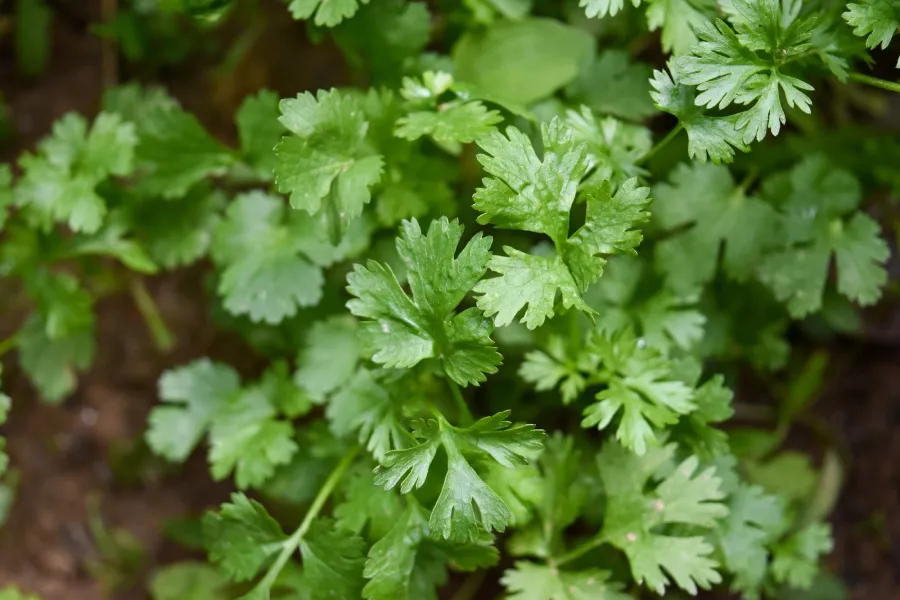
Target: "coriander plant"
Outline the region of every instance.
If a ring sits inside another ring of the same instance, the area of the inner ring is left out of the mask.
[[[357,86],[305,91],[287,98],[265,89],[246,98],[234,117],[238,143],[226,146],[162,88],[131,83],[109,89],[95,118],[66,114],[37,148],[0,170],[0,273],[28,312],[16,334],[3,342],[46,402],[64,402],[94,359],[94,304],[109,293],[130,292],[162,350],[176,342],[145,287],[145,276],[205,264],[215,319],[271,363],[254,377],[206,356],[164,372],[144,439],[154,453],[174,464],[205,453],[212,479],[232,481],[231,500],[202,516],[202,544],[209,562],[176,563],[158,570],[150,586],[154,600],[423,600],[499,593],[510,600],[622,600],[720,589],[745,599],[794,597],[823,577],[819,562],[833,546],[827,511],[779,477],[781,447],[800,408],[779,406],[772,430],[749,427],[735,416],[732,388],[744,372],[784,385],[804,350],[792,350],[787,332],[854,330],[857,307],[877,303],[887,282],[888,247],[878,222],[866,212],[875,194],[900,190],[894,167],[883,159],[897,144],[856,119],[866,95],[900,91],[900,84],[870,76],[870,48],[888,49],[900,22],[900,3],[885,0],[845,4],[828,0],[462,0],[288,0],[283,7],[318,40],[329,39],[343,52]],[[180,0],[154,8],[209,20],[237,18],[229,1]],[[11,401],[0,394],[0,420]],[[802,463],[814,479],[816,459]]]

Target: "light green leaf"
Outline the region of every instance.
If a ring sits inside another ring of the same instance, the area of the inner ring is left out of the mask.
[[[216,564],[234,581],[245,581],[254,578],[268,559],[280,550],[287,538],[280,526],[266,511],[262,505],[239,492],[231,495],[231,502],[223,504],[219,512],[209,512],[203,518],[203,539],[209,553],[210,561]]]
[[[149,427],[146,433],[147,443],[155,453],[173,462],[183,462],[198,444],[218,413],[239,389],[240,383],[238,375],[231,367],[205,359],[201,359],[188,365],[164,372],[159,381],[159,396],[164,404],[153,409],[149,417]]]
[[[594,51],[594,40],[587,32],[552,19],[530,18],[517,21],[497,21],[483,31],[469,30],[457,41],[452,51],[456,77],[463,82],[473,84],[488,94],[509,102],[526,105],[547,97],[574,80],[582,68],[590,62]]]
[[[484,238],[477,232],[456,257],[456,252],[464,228],[456,221],[449,221],[444,217],[431,223],[425,236],[416,220],[403,222],[401,235],[397,240],[397,249],[407,268],[407,277],[412,293],[412,298],[403,291],[390,267],[370,260],[367,266],[357,265],[348,276],[348,291],[355,297],[346,304],[353,315],[366,319],[360,325],[373,361],[389,368],[409,368],[427,358],[440,358],[447,375],[461,385],[477,384],[485,380],[485,373],[494,373],[501,360],[490,338],[491,324],[473,308],[454,315],[455,309],[475,282],[484,274],[490,253],[491,238]]]
[[[344,20],[354,16],[359,8],[360,3],[367,4],[369,0],[291,0],[288,7],[294,19],[308,19],[314,15],[314,23],[319,26],[333,27]]]

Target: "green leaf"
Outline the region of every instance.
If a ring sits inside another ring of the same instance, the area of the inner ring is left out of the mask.
[[[402,407],[411,402],[409,386],[403,386],[403,381],[393,383],[364,369],[359,369],[356,374],[329,399],[326,414],[330,422],[332,431],[339,436],[346,436],[355,432],[359,440],[377,461],[381,461],[388,451],[403,448],[409,444]]]
[[[674,76],[665,71],[656,70],[650,83],[654,90],[650,93],[656,107],[660,110],[676,116],[688,135],[688,151],[690,158],[702,162],[709,160],[716,164],[732,162],[735,149],[745,152],[749,150],[737,126],[738,116],[713,117],[707,116],[702,108],[695,101],[695,92],[691,87],[682,84],[676,70],[669,66]]]
[[[442,104],[434,110],[412,112],[400,118],[397,122],[395,133],[398,137],[412,141],[427,135],[440,145],[457,154],[461,149],[460,144],[471,142],[491,132],[502,119],[496,111],[489,110],[480,102],[474,102]]]
[[[174,106],[160,106],[149,112],[138,122],[139,142],[136,153],[141,176],[139,189],[146,193],[171,198],[183,196],[195,184],[210,175],[220,171],[234,162],[234,155],[208,133],[192,114]]]
[[[715,16],[716,3],[709,0],[649,0],[646,14],[648,29],[654,31],[661,28],[661,39],[663,50],[677,56],[683,55],[690,51],[698,41],[697,31]]]
[[[499,496],[480,477],[463,454],[463,450],[491,458],[500,465],[507,467],[526,464],[528,458],[541,448],[544,432],[529,425],[512,425],[504,419],[509,415],[507,411],[484,418],[467,428],[455,428],[444,420],[414,421],[412,434],[420,443],[412,447],[388,452],[376,472],[375,484],[391,489],[399,484],[402,494],[424,485],[430,467],[439,447],[443,447],[447,455],[448,465],[442,489],[428,521],[432,537],[461,543],[477,541],[483,532],[503,531],[511,518],[510,510]]]
[[[363,590],[363,597],[372,600],[419,600],[420,596],[415,596],[413,572],[416,568],[417,557],[420,547],[428,538],[428,520],[422,509],[417,503],[412,502],[397,520],[391,529],[377,542],[371,547],[365,564],[364,577],[369,580]]]
[[[125,208],[125,218],[140,248],[145,249],[152,261],[167,269],[193,264],[207,254],[212,241],[213,233],[221,220],[219,212],[225,201],[225,195],[200,184],[181,197],[165,203],[165,210],[161,210],[156,198],[147,201],[130,203]]]
[[[240,493],[235,493],[231,495],[231,502],[223,504],[219,512],[209,512],[203,518],[203,539],[208,551],[210,561],[218,565],[229,578],[235,581],[246,581],[254,578],[266,562],[279,551],[287,538],[280,526],[266,511],[262,505]]]
[[[602,538],[625,553],[629,561],[633,577],[659,594],[663,594],[670,580],[691,594],[696,594],[698,586],[705,589],[721,581],[716,561],[709,557],[714,548],[701,536],[683,536],[658,533],[654,530],[661,525],[678,523],[708,529],[717,526],[717,520],[728,514],[728,508],[720,502],[725,495],[720,488],[721,482],[712,467],[696,474],[699,462],[696,457],[690,457],[677,466],[653,490],[645,491],[647,481],[658,468],[672,457],[674,445],[654,449],[642,458],[630,453],[614,442],[605,444],[597,459],[606,494],[607,503]]]
[[[513,568],[505,571],[501,582],[510,593],[509,600],[625,600],[631,597],[619,591],[620,585],[608,581],[610,576],[608,572],[597,569],[582,571],[562,571],[553,566],[543,565],[522,561],[517,561]]]
[[[15,587],[4,587],[0,592],[0,600],[41,600],[39,597],[34,595],[23,592]]]
[[[560,387],[563,403],[568,404],[575,400],[587,385],[587,373],[593,372],[599,360],[594,354],[586,352],[580,353],[576,356],[571,356],[565,340],[559,336],[552,336],[543,350],[534,350],[527,353],[519,371],[520,376],[526,381],[535,385],[536,391],[545,391]]]
[[[111,176],[124,176],[130,174],[133,164],[134,149],[137,141],[133,125],[122,121],[118,114],[100,112],[89,132],[86,120],[79,115],[68,113],[54,123],[51,136],[40,142],[37,155],[25,154],[19,160],[23,173],[15,192],[15,201],[26,213],[26,218],[36,227],[47,230],[56,222],[66,222],[71,230],[76,232],[93,233],[99,230],[107,211],[106,200],[95,192],[97,185]]]
[[[411,503],[404,503],[398,494],[374,488],[374,475],[367,463],[357,472],[351,472],[343,486],[344,500],[335,507],[333,514],[338,528],[352,532],[358,536],[366,532],[366,539],[380,539],[387,535],[403,517],[404,511]]]
[[[624,0],[579,0],[579,7],[584,7],[587,18],[602,18],[608,16],[614,16],[624,8]],[[632,4],[636,7],[640,5],[641,0],[631,0]]]
[[[870,217],[855,211],[861,199],[859,183],[849,172],[835,168],[820,156],[810,156],[795,166],[784,180],[785,185],[771,185],[769,193],[776,196],[783,209],[781,221],[787,243],[785,249],[769,254],[758,267],[758,276],[787,307],[792,316],[799,318],[820,309],[832,253],[837,267],[837,289],[841,294],[863,305],[873,304],[879,297],[888,277],[883,265],[890,253],[879,232],[879,227]]]
[[[610,117],[598,121],[586,107],[582,106],[579,113],[569,109],[566,113],[566,123],[572,130],[576,140],[587,144],[588,158],[594,165],[594,171],[587,179],[584,185],[599,185],[608,180],[616,187],[625,184],[629,178],[646,176],[647,172],[638,165],[652,146],[651,134],[647,128],[622,122]]]
[[[639,455],[644,455],[648,447],[658,444],[653,427],[661,428],[675,424],[680,415],[686,415],[696,409],[693,392],[689,386],[675,377],[670,370],[671,362],[659,353],[636,340],[632,332],[626,329],[612,334],[594,336],[590,344],[591,350],[600,357],[600,363],[608,374],[604,377],[607,387],[596,394],[597,401],[585,408],[582,427],[608,428],[615,417],[621,412],[621,416],[616,429],[616,438],[627,448]]]
[[[742,484],[729,498],[729,514],[723,521],[717,535],[725,566],[734,576],[731,586],[732,590],[751,595],[759,592],[763,584],[768,570],[769,554],[768,545],[779,532],[785,517],[785,506],[779,497],[765,493],[763,489],[757,486]]]
[[[283,364],[267,371],[260,382],[229,396],[213,416],[209,433],[211,474],[215,480],[222,480],[234,472],[236,486],[240,489],[260,486],[273,475],[277,466],[288,463],[299,448],[293,438],[293,426],[287,421],[277,419],[278,403],[284,403],[287,398],[298,395],[299,391],[288,376],[286,368]],[[296,401],[292,401],[287,407],[294,416],[308,411],[310,405],[296,407]]]
[[[547,97],[574,80],[593,57],[594,40],[587,32],[552,19],[530,18],[517,21],[501,20],[482,31],[468,30],[455,44],[452,51],[456,77],[461,81],[475,85],[486,93],[508,102],[526,105]]]
[[[34,314],[19,331],[17,345],[21,366],[44,399],[51,403],[58,403],[74,391],[77,385],[77,371],[84,371],[93,363],[95,351],[94,323],[92,319],[83,326],[55,338],[48,335],[48,324],[40,317]]]
[[[155,572],[149,584],[150,594],[154,600],[225,600],[227,579],[216,569],[206,564],[193,562],[181,562],[166,566]]]
[[[880,45],[882,49],[886,48],[900,25],[900,7],[895,0],[865,0],[860,3],[847,3],[847,10],[842,16],[853,28],[854,35],[861,37],[866,36],[866,46],[871,49]]]
[[[214,231],[211,250],[214,261],[223,268],[218,290],[223,299],[226,310],[236,315],[248,315],[252,321],[276,324],[296,314],[299,307],[315,305],[321,298],[324,279],[321,269],[304,258],[301,253],[309,243],[295,234],[294,225],[281,198],[258,191],[238,195],[229,206],[224,219]]]
[[[275,150],[278,161],[275,170],[275,180],[280,192],[290,194],[291,206],[301,208],[313,215],[325,208],[333,222],[345,229],[351,220],[359,216],[371,197],[370,188],[382,178],[383,158],[370,147],[366,139],[368,122],[356,99],[335,90],[328,91],[320,90],[316,97],[307,92],[292,99],[282,100],[280,104],[281,116],[279,120],[293,135],[283,137]]]
[[[457,221],[449,221],[444,217],[432,222],[425,236],[415,219],[403,222],[401,235],[397,240],[397,249],[406,267],[412,298],[403,291],[390,266],[370,260],[367,266],[357,265],[347,278],[349,291],[355,298],[346,303],[352,314],[365,319],[361,325],[362,334],[375,362],[390,368],[409,368],[427,358],[439,358],[447,375],[461,385],[477,384],[485,380],[485,374],[495,373],[501,360],[490,338],[492,326],[475,308],[455,313],[456,308],[474,284],[484,274],[490,254],[491,238],[476,233],[456,257],[456,251],[464,230]]]
[[[779,240],[777,216],[769,204],[755,197],[747,197],[743,189],[735,185],[727,168],[708,164],[689,164],[681,163],[673,170],[668,183],[661,183],[652,188],[655,201],[653,215],[655,223],[664,231],[673,232],[655,247],[656,266],[665,274],[666,284],[677,293],[683,295],[693,292],[712,280],[718,268],[720,253],[722,267],[729,276],[740,281],[746,279],[753,273],[764,253]]]
[[[809,588],[819,570],[818,563],[819,557],[831,551],[833,547],[831,528],[829,524],[823,523],[813,523],[792,534],[786,539],[773,547],[772,572],[776,581],[786,584],[794,588],[802,589]]]
[[[799,18],[801,3],[797,0],[732,0],[728,17],[730,25],[719,19],[705,23],[696,30],[700,42],[691,48],[690,54],[675,58],[670,66],[682,84],[696,86],[699,93],[694,102],[699,106],[723,109],[734,103],[751,107],[737,115],[735,126],[741,133],[741,139],[744,144],[762,140],[768,131],[777,136],[786,119],[782,103],[782,95],[789,106],[810,113],[811,101],[805,92],[814,90],[810,84],[790,74],[794,67],[786,59],[802,56],[809,47],[813,25],[811,21]]]
[[[146,440],[151,449],[157,454],[173,462],[184,462],[200,441],[218,413],[239,389],[240,383],[238,375],[231,367],[205,359],[201,359],[188,365],[164,372],[159,381],[159,395],[163,405],[155,407],[150,414]]]
[[[313,523],[308,532],[301,541],[301,551],[303,559],[304,573],[310,594],[311,600],[358,600],[364,587],[363,570],[365,559],[363,553],[364,543],[362,539],[350,533],[334,528],[330,520],[320,519]]]
[[[0,163],[0,231],[2,231],[8,218],[8,209],[14,203],[13,182],[13,177],[10,165]]]
[[[432,19],[426,3],[401,0],[378,0],[360,8],[355,18],[347,20],[331,30],[332,36],[350,64],[366,72],[373,82],[393,85],[400,82],[402,76],[419,70],[415,64],[429,42],[432,29]]]
[[[314,23],[319,26],[333,27],[346,19],[353,17],[359,8],[360,3],[367,4],[369,0],[291,0],[288,7],[294,19],[308,19],[314,15]]]
[[[557,290],[561,294],[563,306],[591,312],[580,295],[601,276],[605,259],[598,254],[632,253],[643,237],[631,227],[649,218],[644,209],[649,201],[649,189],[638,187],[635,179],[627,180],[613,196],[608,181],[585,192],[587,211],[585,223],[569,237],[570,213],[580,181],[590,166],[585,146],[575,142],[573,133],[557,117],[548,125],[542,123],[543,159],[539,159],[529,139],[517,129],[509,127],[505,136],[496,131],[478,143],[487,153],[477,157],[491,177],[484,180],[485,186],[476,190],[474,207],[482,213],[477,220],[480,224],[492,223],[497,227],[543,233],[552,240],[556,251],[556,256],[527,254],[505,246],[506,256],[493,256],[488,267],[502,276],[478,282],[473,291],[480,294],[477,305],[500,326],[508,324],[527,305],[522,321],[532,330],[553,316]]]
[[[347,382],[355,371],[360,358],[357,321],[350,316],[336,316],[313,324],[308,333],[303,347],[300,351],[297,361],[298,367],[294,377],[296,382],[314,401],[321,402],[331,393]]]
[[[591,65],[581,71],[578,77],[566,89],[566,95],[574,102],[584,104],[597,113],[609,115],[632,121],[641,121],[656,113],[650,96],[651,89],[648,82],[653,70],[645,63],[633,63],[630,54],[623,50],[614,49],[601,51]]]
[[[255,95],[246,97],[235,116],[240,142],[242,156],[256,171],[259,175],[267,179],[272,177],[276,162],[273,150],[284,133],[284,128],[279,121],[279,98],[277,93],[269,90],[262,90]]]

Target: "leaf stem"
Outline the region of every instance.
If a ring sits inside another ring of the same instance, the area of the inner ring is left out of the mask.
[[[602,532],[590,538],[554,561],[557,566],[562,565],[577,559],[608,541]]]
[[[147,289],[143,279],[136,277],[131,280],[130,291],[133,299],[151,334],[157,349],[164,353],[170,351],[175,343],[175,337],[166,324],[154,299]]]
[[[346,471],[352,463],[359,451],[359,446],[354,446],[346,454],[331,473],[323,484],[299,526],[283,545],[280,553],[263,578],[253,589],[270,589],[292,554],[296,551],[311,525],[322,509],[325,503]]]
[[[455,404],[459,412],[460,419],[463,421],[462,425],[468,425],[475,421],[467,405],[459,387],[453,380],[447,377],[447,381]]]
[[[849,79],[855,81],[892,92],[900,93],[900,83],[889,81],[875,77],[859,73],[850,73]]]
[[[653,146],[637,163],[639,166],[645,163],[673,140],[684,128],[683,124],[679,121],[676,127],[672,129],[669,133]]]
[[[15,348],[19,341],[20,334],[17,330],[17,332],[2,340],[0,340],[0,356],[2,356],[6,353]]]
[[[475,597],[486,577],[487,572],[482,570],[471,573],[456,591],[451,598],[451,600],[470,600]]]

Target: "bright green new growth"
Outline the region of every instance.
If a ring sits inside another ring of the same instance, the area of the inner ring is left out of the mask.
[[[348,292],[356,297],[346,304],[352,314],[363,319],[361,333],[374,361],[389,368],[409,368],[428,358],[438,358],[447,376],[460,385],[476,385],[486,379],[485,374],[495,373],[501,360],[490,337],[493,327],[475,307],[456,313],[456,308],[485,272],[490,256],[491,238],[477,233],[456,256],[463,230],[460,223],[443,218],[433,222],[424,236],[416,219],[402,223],[403,232],[397,241],[397,250],[406,267],[412,298],[402,290],[391,267],[371,260],[367,266],[357,265],[348,278]]]
[[[478,143],[488,153],[477,156],[489,175],[474,195],[474,207],[481,212],[478,223],[544,234],[552,241],[555,252],[525,253],[509,246],[503,247],[506,255],[492,257],[487,267],[501,276],[480,281],[473,290],[479,295],[477,306],[499,326],[508,324],[525,308],[521,321],[533,330],[554,315],[557,293],[561,296],[563,306],[591,313],[581,294],[601,276],[605,260],[600,254],[632,253],[643,237],[632,228],[648,218],[649,189],[638,186],[636,179],[627,180],[613,195],[608,183],[584,191],[579,197],[588,205],[585,223],[570,237],[570,212],[578,194],[578,187],[589,168],[586,148],[558,118],[542,126],[543,157],[539,159],[528,137],[511,126],[505,136],[496,131]]]

